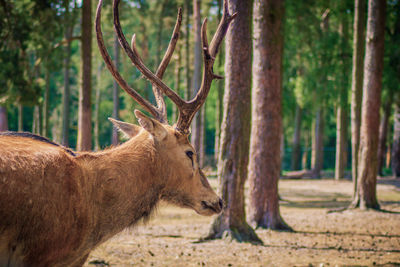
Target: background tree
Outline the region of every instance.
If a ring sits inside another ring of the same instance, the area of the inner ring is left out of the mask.
[[[348,82],[350,77],[348,76],[349,68],[348,59],[350,58],[348,50],[348,41],[349,37],[348,30],[348,17],[346,1],[342,1],[339,5],[339,10],[340,14],[339,19],[339,31],[340,39],[339,50],[340,66],[342,73],[338,72],[338,101],[336,111],[337,116],[336,117],[336,149],[335,172],[335,179],[340,179],[344,177],[344,172],[346,167],[347,159],[348,118],[348,90],[349,84]]]
[[[249,173],[249,189],[250,193],[249,218],[252,225],[256,227],[284,230],[291,230],[281,217],[279,209],[278,182],[280,175],[280,167],[281,157],[280,148],[282,132],[282,116],[281,112],[282,98],[282,71],[284,0],[269,0],[265,1],[255,0],[253,11],[253,52],[254,56],[253,71],[252,116]]]
[[[325,109],[326,100],[324,96],[325,95],[324,91],[320,90],[322,94],[318,94],[314,91],[314,98],[316,102],[315,113],[315,117],[313,122],[312,139],[312,155],[311,162],[312,176],[315,178],[321,178],[321,171],[323,167],[323,151],[324,139],[325,117],[324,111]],[[330,55],[328,51],[329,42],[329,27],[331,12],[329,5],[331,1],[327,1],[325,8],[321,16],[320,28],[319,33],[322,40],[322,47],[319,51],[318,58],[321,69],[321,73],[318,78],[319,82],[322,87],[328,87],[328,70],[327,66],[330,62]]]
[[[82,51],[81,55],[82,61],[82,67],[81,71],[82,79],[82,84],[80,88],[79,95],[78,127],[77,148],[80,151],[91,150],[92,144],[92,138],[91,107],[91,85],[92,45],[92,19],[91,0],[82,0],[82,20],[81,29],[82,33],[81,38],[81,47]]]
[[[185,82],[186,86],[185,95],[186,99],[189,99],[191,95],[191,83],[190,58],[190,51],[191,53],[190,46],[190,16],[192,8],[191,8],[190,4],[191,0],[185,0],[185,14],[186,12],[185,19]]]
[[[237,12],[237,16],[231,24],[226,35],[225,62],[225,75],[224,112],[222,124],[218,166],[219,192],[224,201],[226,206],[223,211],[214,221],[212,225],[207,239],[227,237],[243,242],[261,242],[253,230],[246,222],[244,192],[244,185],[247,174],[247,166],[249,154],[250,124],[251,108],[250,109],[251,93],[251,25],[252,1],[229,0],[229,14]]]
[[[378,160],[378,173],[379,175],[383,175],[383,167],[384,159],[387,147],[387,139],[388,133],[389,119],[392,110],[393,96],[392,90],[389,90],[389,94],[386,98],[383,103],[384,103],[382,107],[382,115],[380,120],[379,133],[378,154],[377,156]]]
[[[395,105],[394,118],[393,143],[392,148],[391,165],[394,178],[395,177],[400,177],[400,93],[398,93],[397,96],[397,101]]]
[[[398,49],[400,41],[400,0],[389,5],[388,4],[387,13],[387,25],[385,35],[385,64],[383,82],[385,89],[386,102],[384,107],[383,122],[393,114],[393,128],[390,127],[390,131],[393,129],[393,133],[391,152],[391,169],[394,177],[400,177],[400,91],[399,87],[400,81],[400,50]],[[386,136],[385,131],[389,126],[389,122],[387,125],[383,125],[382,137],[381,140],[383,145],[386,145],[383,140]],[[382,147],[382,152],[384,152],[386,148]],[[381,157],[380,159],[381,163],[383,160]]]
[[[64,57],[63,61],[64,69],[64,82],[62,98],[62,121],[61,142],[64,146],[69,147],[70,142],[69,141],[70,117],[70,99],[71,95],[70,88],[70,73],[71,51],[71,43],[73,40],[73,32],[76,21],[77,14],[77,10],[75,0],[72,6],[70,1],[65,1],[64,6],[66,11],[64,15],[64,37],[65,41],[64,50]]]
[[[294,128],[293,139],[292,144],[293,142],[292,151],[291,166],[291,170],[298,170],[302,167],[300,167],[301,151],[301,129],[302,113],[302,109],[298,103],[296,103],[295,117],[294,122]]]
[[[353,51],[352,74],[351,115],[351,126],[352,158],[352,178],[354,186],[354,197],[357,189],[358,171],[358,157],[360,138],[361,112],[363,80],[364,59],[365,47],[365,31],[366,9],[366,0],[355,0],[355,8],[353,30]]]
[[[119,94],[119,86],[118,84],[114,79],[113,84],[113,113],[112,117],[117,120],[119,120],[119,111],[120,107]],[[119,67],[119,63],[120,59],[119,53],[120,55],[119,43],[117,35],[115,33],[114,38],[114,64],[116,67],[118,71]],[[119,136],[118,129],[114,127],[113,126],[112,139],[111,143],[114,145],[118,145],[119,141]]]
[[[366,50],[364,68],[363,97],[360,134],[361,138],[360,142],[358,179],[357,192],[355,198],[351,206],[353,207],[379,209],[379,205],[376,196],[377,162],[377,152],[379,136],[379,113],[381,94],[384,48],[385,18],[386,4],[386,0],[369,0],[368,11],[368,17],[366,41]]]
[[[192,90],[191,95],[195,96],[200,87],[202,71],[202,59],[201,36],[201,0],[193,0],[193,24],[194,46],[194,69],[192,81]],[[204,157],[203,149],[204,145],[203,140],[203,132],[202,123],[204,120],[203,116],[204,116],[203,107],[195,116],[192,124],[191,139],[193,145],[199,155],[199,162],[200,166],[203,166],[204,161]]]
[[[8,129],[8,116],[6,107],[2,106],[0,106],[0,131],[7,131]]]
[[[82,15],[83,2],[74,0],[65,1],[51,0],[46,1],[32,0],[17,1],[3,0],[0,4],[0,105],[7,110],[9,130],[18,130],[18,114],[23,117],[19,124],[21,130],[40,132],[55,141],[64,143],[76,150],[78,126],[79,90],[81,83],[81,43],[73,40],[80,40],[81,26],[77,22]],[[337,109],[341,104],[341,91],[349,77],[350,64],[348,57],[351,38],[344,38],[344,19],[351,25],[353,14],[353,1],[303,1],[285,0],[285,28],[282,105],[283,133],[282,174],[291,176],[286,171],[293,169],[309,169],[312,161],[321,160],[321,176],[330,177],[335,166],[336,141]],[[179,6],[184,6],[185,26],[183,30],[181,74],[177,81],[176,68],[167,69],[164,80],[171,87],[179,83],[182,87],[180,94],[188,96],[193,86],[190,77],[194,72],[194,36],[193,0],[148,1],[131,0],[121,3],[127,7],[121,15],[125,33],[130,37],[135,31],[139,51],[147,65],[155,72],[161,52],[166,48],[175,21],[176,11]],[[385,107],[392,90],[394,103],[399,82],[398,43],[398,1],[388,2],[384,67],[382,86],[382,102]],[[215,159],[218,158],[219,133],[224,103],[222,98],[224,81],[218,81],[213,84],[205,107],[204,142],[199,151],[206,159],[204,166],[213,173]],[[107,119],[113,112],[113,80],[106,72],[97,79],[95,73],[90,78],[102,85],[97,90],[102,100],[95,105],[99,115],[92,117],[99,130],[91,142],[95,142],[99,148],[111,145],[112,125]],[[146,96],[151,92],[151,86],[129,62],[126,58],[121,58],[120,72],[128,82]],[[387,135],[382,131],[381,140],[387,147],[380,150],[386,159],[377,158],[382,162],[390,162],[394,139],[393,132],[393,104],[391,109],[381,107],[382,113],[382,124],[388,118]],[[311,135],[315,130],[312,125],[320,104],[323,110],[324,130],[322,136],[323,144],[320,156],[311,161]],[[210,33],[216,28],[220,13],[221,0],[201,0],[201,9],[203,16],[207,16]],[[120,119],[134,123],[131,111],[137,104],[121,93],[118,106]],[[107,19],[103,20],[104,34],[109,51],[113,50],[114,32],[112,22],[112,8],[105,8],[104,15]],[[220,53],[214,66],[215,72],[223,73],[224,55]],[[100,58],[95,47],[91,57],[97,69]],[[386,165],[382,170],[383,175],[391,175],[391,167]],[[311,177],[311,171],[300,171],[296,175]],[[167,100],[168,113],[173,114],[173,105]],[[323,25],[329,20],[329,28]],[[68,96],[63,99],[66,88]],[[347,163],[357,159],[353,156]],[[299,163],[299,154],[303,160]],[[110,7],[111,2],[104,3]],[[168,120],[173,121],[172,114]],[[149,100],[154,103],[154,97]],[[352,138],[358,137],[352,133]],[[69,119],[64,118],[68,113]]]

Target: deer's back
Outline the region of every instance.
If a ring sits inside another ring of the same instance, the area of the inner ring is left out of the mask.
[[[90,212],[88,204],[85,199],[87,187],[83,172],[73,156],[68,153],[61,147],[27,137],[0,136],[0,265],[5,260],[14,261],[16,266],[20,260],[26,265],[37,266],[55,265],[54,259],[66,257],[72,252],[80,250],[85,238],[90,221]]]

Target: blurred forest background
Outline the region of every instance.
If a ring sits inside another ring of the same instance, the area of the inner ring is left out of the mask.
[[[78,0],[63,1],[57,0],[0,0],[0,130],[27,131],[40,134],[71,148],[99,150],[117,142],[111,125],[107,118],[113,116],[127,122],[134,122],[133,110],[138,106],[125,92],[119,90],[105,66],[97,48],[93,27],[96,1]],[[304,1],[286,0],[285,4],[283,68],[283,101],[282,171],[312,169],[319,164],[323,170],[334,170],[340,160],[341,176],[351,176],[351,99],[354,4],[353,0],[330,1],[322,0]],[[193,95],[194,52],[195,42],[193,27],[193,0],[166,0],[156,1],[126,0],[121,3],[121,23],[127,37],[136,34],[137,47],[147,66],[154,71],[159,63],[168,44],[175,22],[178,7],[183,7],[184,15],[180,41],[172,61],[163,78],[164,82],[185,97]],[[387,2],[386,16],[384,66],[382,88],[379,167],[380,175],[392,175],[391,162],[400,160],[394,152],[399,145],[400,79],[400,1],[391,0]],[[202,125],[204,166],[215,166],[215,153],[218,141],[223,103],[224,80],[214,81],[204,109],[204,119]],[[119,51],[112,25],[111,1],[106,1],[103,11],[102,25],[104,37],[110,53],[114,58],[121,73],[132,87],[154,102],[151,86]],[[83,85],[88,86],[91,101],[86,103],[91,111],[92,129],[87,137],[91,143],[91,147],[77,148],[79,92]],[[221,0],[203,0],[200,7],[201,17],[208,17],[208,31],[211,37],[221,16]],[[91,59],[91,68],[83,70],[81,47],[87,43]],[[215,73],[224,74],[224,55],[223,49],[214,66]],[[167,100],[169,121],[175,122],[176,113],[171,101]],[[88,16],[91,33],[83,32],[85,12]],[[90,80],[83,83],[83,77]]]

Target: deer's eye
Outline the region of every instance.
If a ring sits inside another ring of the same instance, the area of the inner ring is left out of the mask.
[[[194,155],[193,151],[188,150],[187,152],[186,150],[186,155],[189,157],[192,162],[192,167],[193,165],[193,155]]]

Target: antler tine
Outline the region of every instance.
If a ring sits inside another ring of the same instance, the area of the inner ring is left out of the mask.
[[[215,33],[211,41],[210,46],[210,52],[211,56],[215,57],[219,50],[220,45],[222,41],[226,34],[228,28],[233,19],[237,17],[237,12],[236,12],[231,15],[229,13],[228,5],[227,0],[224,0],[223,5],[223,14],[221,20]]]
[[[105,46],[101,29],[101,11],[103,0],[99,0],[96,13],[95,23],[95,27],[98,46],[101,54],[107,67],[114,78],[118,83],[121,87],[124,90],[135,100],[145,109],[149,112],[155,117],[159,117],[159,111],[151,104],[146,100],[139,95],[134,89],[129,86],[119,73],[113,63],[109,55]]]
[[[158,77],[149,70],[143,63],[138,54],[136,50],[132,50],[129,45],[122,31],[121,26],[119,20],[119,14],[118,7],[120,0],[113,0],[114,24],[114,28],[116,32],[121,46],[124,50],[133,63],[139,70],[152,84],[158,88],[177,105],[178,109],[182,111],[187,104],[180,96],[171,89]],[[156,117],[160,120],[159,116]]]
[[[213,73],[213,66],[215,59],[217,53],[224,37],[232,20],[237,16],[237,12],[230,16],[228,8],[227,0],[224,0],[224,9],[222,18],[217,29],[212,39],[210,47],[208,44],[206,32],[207,19],[204,20],[202,25],[201,32],[201,37],[203,49],[204,68],[203,72],[203,76],[201,86],[196,95],[192,100],[187,103],[188,105],[183,112],[181,111],[176,127],[177,130],[184,133],[189,133],[189,127],[192,121],[195,114],[201,107],[204,103],[210,90],[211,84],[214,79],[221,79],[222,77],[217,75]]]
[[[179,7],[176,23],[166,52],[156,72],[156,76],[161,79],[163,79],[162,78],[175,50],[180,34],[180,29],[182,21],[182,9],[180,8]],[[153,90],[159,110],[163,115],[163,122],[167,122],[167,115],[166,106],[162,92],[158,87],[153,85]]]

